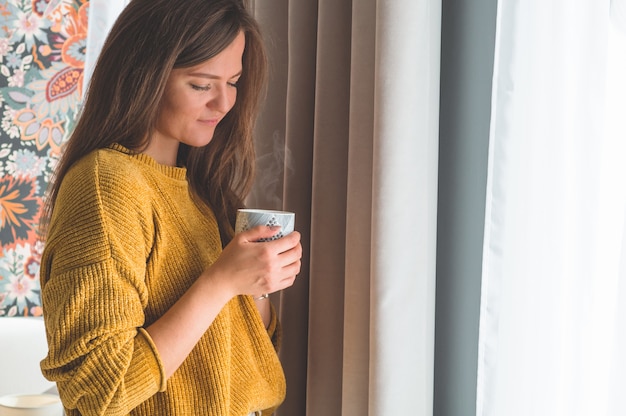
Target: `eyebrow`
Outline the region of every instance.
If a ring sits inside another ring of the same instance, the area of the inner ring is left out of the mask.
[[[190,76],[217,80],[221,79],[221,77],[213,74],[200,72],[189,73]],[[242,71],[239,71],[239,72],[233,75],[226,79],[231,79],[242,75]]]

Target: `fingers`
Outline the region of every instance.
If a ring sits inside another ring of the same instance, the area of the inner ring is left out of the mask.
[[[286,288],[294,284],[296,275],[300,273],[302,252],[302,247],[300,242],[301,236],[299,232],[295,231],[281,238],[272,241],[258,242],[263,239],[270,239],[280,231],[280,227],[257,226],[249,230],[237,234],[229,245],[225,249],[221,256],[227,265],[232,282],[237,281],[238,291],[242,293],[272,293]]]
[[[243,232],[238,235],[242,238],[248,242],[257,242],[262,241],[265,239],[269,239],[273,237],[280,232],[280,226],[268,226],[260,225],[262,226],[257,226]]]
[[[280,260],[282,267],[285,267],[294,263],[300,262],[302,255],[302,247],[299,241],[293,246],[289,246],[286,250],[283,251],[283,248],[278,248],[278,256]]]
[[[301,236],[299,232],[294,231],[287,235],[272,241],[265,241],[277,236],[280,232],[281,228],[280,226],[268,226],[261,225],[252,228],[237,235],[246,242],[263,242],[272,244],[281,252],[280,250],[284,251],[300,242]]]
[[[297,247],[301,248],[300,243],[301,235],[298,231],[294,231],[289,234],[283,237],[276,240],[270,241],[266,243],[272,250],[278,254],[284,253]],[[300,252],[301,255],[301,249]]]
[[[275,241],[260,244],[272,260],[272,264],[271,268],[267,270],[266,278],[264,282],[266,286],[266,292],[271,293],[287,288],[293,285],[297,276],[301,270],[302,247],[300,243],[300,234],[295,231],[293,237],[291,234]]]
[[[284,276],[280,281],[281,285],[285,288],[293,285],[297,276],[301,270],[301,266],[302,246],[298,241],[297,245],[286,251],[279,254],[283,267],[282,265],[281,275]]]

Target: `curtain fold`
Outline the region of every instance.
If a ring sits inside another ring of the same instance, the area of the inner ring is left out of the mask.
[[[608,55],[609,1],[553,2],[499,0],[498,6],[483,266],[478,368],[477,414],[482,415],[620,415],[609,399],[613,363],[619,354],[614,348],[615,328],[623,325],[623,318],[617,313],[619,280],[624,217],[625,183],[623,135],[619,140],[609,133],[610,92],[614,86],[608,83]]]
[[[374,150],[374,119],[371,115],[375,112],[376,49],[372,47],[376,41],[376,31],[370,29],[376,26],[376,4],[372,2],[354,2],[352,15],[350,84],[354,86],[350,90],[349,139],[347,191],[346,245],[345,252],[345,298],[353,301],[345,302],[344,313],[342,392],[342,415],[368,415],[369,400],[360,399],[369,397],[370,359],[370,294],[372,290],[372,283],[363,277],[371,276],[370,253],[371,253],[373,180],[371,172],[373,164]]]
[[[626,144],[624,140],[626,129],[626,102],[624,98],[626,94],[626,80],[623,76],[626,72],[626,0],[611,0],[611,20],[613,24],[609,26],[607,89],[607,109],[605,113],[607,129],[608,152],[611,156],[610,173],[613,179],[610,184],[618,183],[618,186],[607,186],[611,189],[616,188],[622,190],[626,187],[621,179],[626,177]],[[623,388],[626,384],[626,355],[622,352],[626,350],[626,326],[624,322],[626,315],[626,196],[623,191],[616,194],[617,199],[613,202],[616,211],[612,218],[622,218],[621,236],[616,236],[615,249],[619,251],[619,263],[615,291],[609,295],[616,304],[612,325],[607,329],[614,334],[611,353],[608,359],[611,361],[607,392],[607,406],[610,411],[609,415],[621,415],[626,414],[626,398],[623,393]],[[617,222],[611,225],[619,232],[621,226]]]
[[[434,339],[434,321],[438,147],[440,30],[441,6],[439,2],[426,0],[407,2],[377,2],[376,81],[374,120],[373,207],[371,251],[372,267],[370,357],[370,415],[403,414],[413,411],[423,415],[432,414]]]
[[[617,30],[621,31],[622,33],[626,33],[626,0],[610,0],[610,12],[612,20]]]
[[[309,332],[307,379],[307,414],[339,414],[342,397],[342,368],[345,292],[346,210],[349,136],[350,81],[351,3],[331,0],[319,0],[317,20],[316,77],[314,123],[313,168],[312,187],[310,259]]]

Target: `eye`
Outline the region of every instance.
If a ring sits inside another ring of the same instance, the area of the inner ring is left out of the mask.
[[[193,89],[197,91],[206,91],[210,90],[211,87],[209,83],[209,85],[202,86],[194,84],[190,84],[192,89]]]
[[[228,82],[228,84],[229,86],[234,88],[238,88],[238,81],[236,82]]]

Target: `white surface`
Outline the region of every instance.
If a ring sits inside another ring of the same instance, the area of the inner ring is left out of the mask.
[[[41,394],[37,395],[10,395],[0,397],[0,416],[63,416],[63,407],[58,396],[47,394]]]
[[[54,384],[46,380],[41,373],[40,362],[45,356],[47,352],[47,346],[43,320],[39,318],[25,317],[0,317],[0,396],[12,394],[39,394],[51,388]]]

